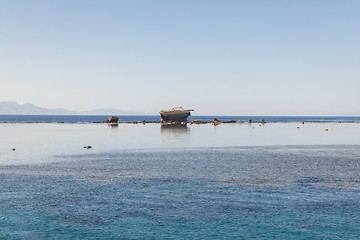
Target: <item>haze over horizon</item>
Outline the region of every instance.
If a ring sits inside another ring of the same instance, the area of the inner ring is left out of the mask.
[[[140,112],[129,109],[124,109],[106,108],[106,107],[94,109],[79,110],[75,111],[71,109],[59,108],[46,108],[29,103],[20,104],[16,102],[0,101],[0,115],[150,115],[158,115],[158,112]],[[196,111],[191,113],[194,116],[346,116],[353,117],[360,116],[360,113],[345,114],[341,115],[340,114],[328,115],[229,115],[217,114],[209,115],[205,114],[201,115],[196,113]]]
[[[0,46],[2,54],[0,58],[0,101],[13,101],[21,104],[29,103],[46,108],[63,108],[79,111],[101,108],[128,109],[140,112],[157,112],[161,109],[179,106],[195,109],[197,115],[353,115],[360,114],[360,44],[360,1],[351,0],[347,1],[324,0],[314,1],[203,1],[84,1],[15,1],[5,0],[0,2]]]

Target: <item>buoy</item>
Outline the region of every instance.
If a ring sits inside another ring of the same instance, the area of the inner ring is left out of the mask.
[[[12,151],[15,151],[17,149],[13,148],[12,147]]]
[[[331,131],[331,129],[330,128],[326,128],[323,130],[327,131]]]

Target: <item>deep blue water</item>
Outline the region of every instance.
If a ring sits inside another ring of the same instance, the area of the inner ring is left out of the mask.
[[[360,149],[358,145],[334,146],[325,146],[234,147],[228,148],[197,148],[157,150],[134,150],[94,154],[64,155],[56,156],[60,161],[44,164],[0,166],[0,239],[7,239],[360,239]]]
[[[338,116],[327,117],[325,116],[191,116],[187,119],[190,121],[195,119],[205,121],[211,121],[216,118],[222,121],[226,121],[237,120],[248,121],[250,118],[254,121],[260,121],[264,119],[268,122],[360,122],[360,117]],[[94,116],[86,115],[0,115],[0,123],[91,123],[102,122],[110,116],[92,115]],[[153,122],[160,121],[159,116],[137,116],[120,116],[119,121],[122,122],[143,122],[141,121]]]

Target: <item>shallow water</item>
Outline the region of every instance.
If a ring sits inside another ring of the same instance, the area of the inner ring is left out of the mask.
[[[221,147],[244,146],[258,146],[311,145],[360,145],[360,124],[356,123],[283,123],[255,124],[222,124],[215,127],[211,124],[201,125],[190,125],[183,127],[170,128],[155,124],[121,124],[117,127],[110,127],[105,124],[0,124],[0,165],[40,163],[54,161],[53,155],[62,155],[96,153],[106,153],[114,151],[141,149],[165,149]],[[82,147],[91,145],[93,149],[85,149]],[[326,127],[331,131],[325,131]],[[12,151],[13,147],[17,150]]]
[[[158,124],[136,125],[120,125],[116,129],[99,124],[74,125],[49,124],[0,124],[1,141],[0,160],[0,239],[209,239],[356,239],[360,237],[360,163],[359,124],[289,124],[244,125],[232,124],[215,126],[209,125],[192,125],[186,128],[161,128]],[[83,145],[92,145],[93,149],[83,149]],[[16,145],[16,151],[9,150]],[[328,127],[332,131],[323,131]]]
[[[193,120],[199,120],[209,122],[213,121],[215,117],[216,118],[222,121],[241,120],[246,122],[251,119],[255,122],[260,122],[264,119],[268,122],[283,122],[281,123],[290,122],[343,122],[352,123],[360,122],[360,116],[201,116],[195,115],[189,117],[188,120],[190,123]],[[104,122],[104,120],[108,119],[109,115],[0,115],[0,123],[89,123]],[[120,122],[160,122],[160,115],[122,115],[118,117]]]

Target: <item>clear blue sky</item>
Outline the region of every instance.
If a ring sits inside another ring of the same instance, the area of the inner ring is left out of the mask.
[[[360,1],[343,0],[271,0],[237,1],[184,0],[172,1],[142,0],[115,1],[67,0],[0,0],[0,101],[15,101],[21,103],[30,103],[49,108],[63,107],[72,110],[86,110],[104,107],[138,111],[156,114],[162,108],[181,106],[195,109],[194,114],[249,115],[336,115],[360,113]]]

